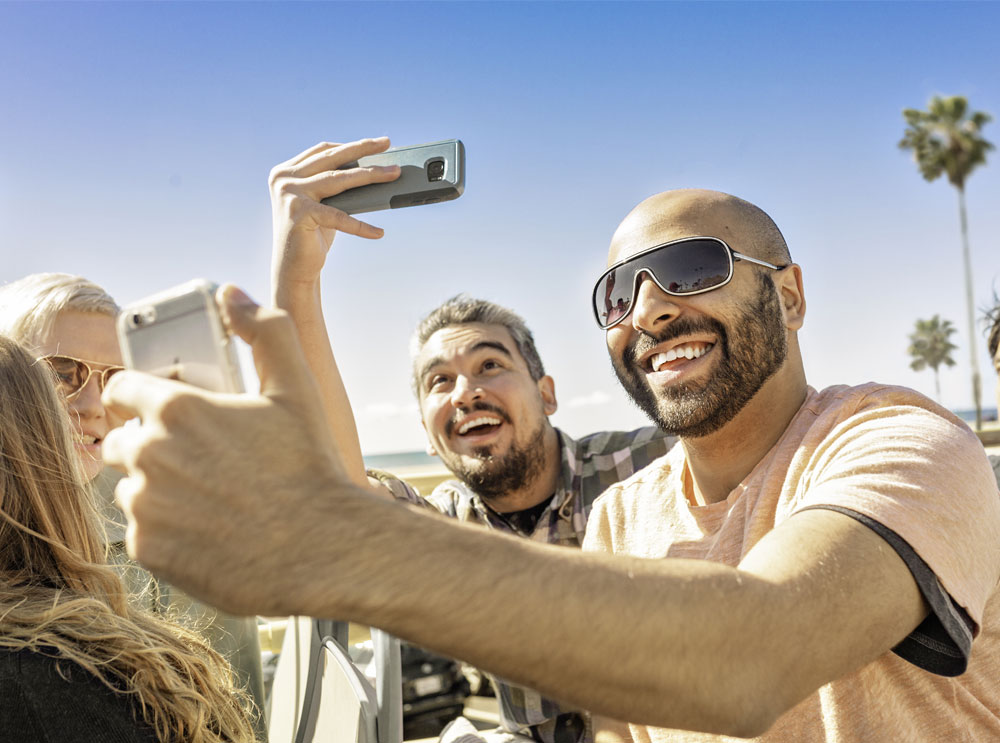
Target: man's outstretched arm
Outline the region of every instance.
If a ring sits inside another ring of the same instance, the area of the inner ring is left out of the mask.
[[[355,482],[367,483],[354,416],[332,349],[322,309],[320,275],[337,231],[369,239],[381,238],[382,230],[319,201],[350,188],[398,179],[399,166],[337,169],[362,157],[384,151],[390,144],[386,137],[342,144],[321,143],[274,167],[269,176],[273,229],[272,278],[272,299],[274,306],[286,311],[294,321],[308,365],[317,379],[323,406],[334,441],[348,473]]]
[[[927,614],[920,593],[905,564],[882,539],[847,515],[818,510],[799,513],[758,543],[738,568],[700,561],[623,558],[548,547],[414,512],[353,484],[337,455],[314,381],[286,315],[259,308],[228,287],[224,309],[231,327],[252,345],[261,383],[261,396],[221,396],[134,372],[120,373],[107,387],[104,400],[118,412],[142,417],[141,427],[113,432],[105,442],[105,459],[129,469],[116,492],[130,520],[127,541],[131,553],[153,570],[196,595],[234,612],[328,616],[371,624],[605,716],[642,723],[747,736],[761,733],[783,712],[823,684],[868,663],[898,644]]]

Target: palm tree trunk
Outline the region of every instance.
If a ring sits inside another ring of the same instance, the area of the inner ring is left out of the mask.
[[[973,396],[976,414],[976,430],[981,430],[982,426],[981,391],[981,384],[976,347],[973,288],[970,251],[968,237],[966,211],[963,186],[958,186],[961,231],[963,246],[963,255],[969,339],[970,359],[972,370],[972,378]]]
[[[934,373],[936,394],[936,401],[941,405],[941,398],[939,377],[939,373],[936,367],[933,369]]]

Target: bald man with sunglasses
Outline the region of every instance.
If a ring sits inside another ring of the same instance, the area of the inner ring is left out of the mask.
[[[681,435],[681,446],[598,499],[581,552],[516,540],[410,510],[352,483],[332,444],[316,388],[287,315],[259,308],[231,286],[219,296],[230,327],[251,344],[263,383],[260,396],[220,398],[165,380],[127,372],[113,378],[104,397],[121,415],[142,414],[142,429],[109,435],[105,456],[130,468],[117,493],[132,520],[129,548],[150,567],[234,610],[337,616],[376,626],[603,716],[598,735],[659,743],[759,736],[760,741],[1000,740],[1000,502],[990,466],[975,435],[949,412],[911,390],[875,384],[814,390],[806,382],[797,338],[806,313],[802,275],[769,217],[753,205],[725,194],[687,190],[654,195],[630,213],[613,236],[607,272],[594,292],[594,309],[622,384],[660,425]],[[225,537],[231,521],[261,549],[251,560]],[[224,475],[189,466],[192,452],[208,453]]]

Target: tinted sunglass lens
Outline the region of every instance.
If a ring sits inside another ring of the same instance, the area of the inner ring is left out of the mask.
[[[620,321],[628,312],[632,299],[632,289],[633,277],[630,267],[626,265],[612,271],[604,277],[595,290],[594,298],[595,308],[602,327],[608,327]]]
[[[80,362],[66,357],[50,357],[47,361],[55,373],[60,386],[66,394],[71,394],[79,390],[88,374],[86,366]]]
[[[719,242],[707,240],[695,240],[667,246],[661,251],[650,254],[646,261],[655,274],[660,284],[670,292],[680,294],[688,294],[707,290],[725,283],[730,276],[731,266],[728,250]]]
[[[105,369],[101,375],[101,390],[103,390],[114,375],[123,370],[123,368],[119,367],[112,367],[112,368]]]

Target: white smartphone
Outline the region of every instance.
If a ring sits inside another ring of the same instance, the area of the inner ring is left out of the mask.
[[[353,214],[449,201],[457,198],[464,192],[465,168],[464,144],[459,140],[453,139],[439,142],[395,148],[346,164],[339,169],[378,165],[399,165],[401,169],[400,177],[392,182],[370,184],[351,189],[322,200],[324,204],[335,207],[349,214]]]
[[[217,285],[203,279],[197,279],[130,304],[120,312],[117,322],[117,330],[125,366],[131,368],[182,381],[217,392],[243,392],[244,387],[234,344],[223,324],[214,296]]]

